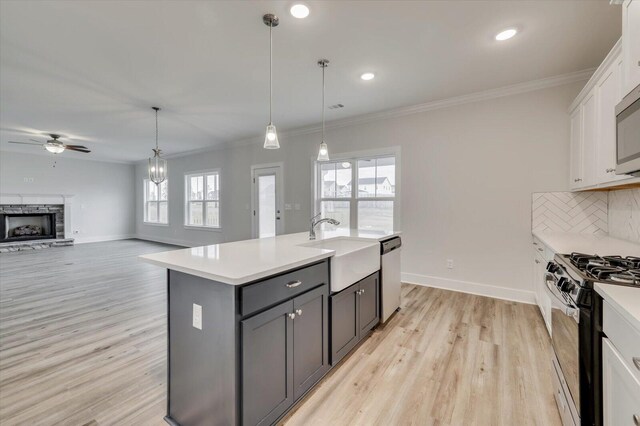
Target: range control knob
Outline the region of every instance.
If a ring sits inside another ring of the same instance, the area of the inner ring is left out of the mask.
[[[573,284],[570,280],[566,279],[564,279],[564,280],[560,285],[560,290],[563,292],[569,293],[575,289],[575,284]]]
[[[560,266],[553,262],[549,262],[546,268],[548,272],[553,273],[560,271]]]

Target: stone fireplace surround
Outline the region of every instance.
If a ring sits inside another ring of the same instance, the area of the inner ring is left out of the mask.
[[[55,238],[43,239],[22,239],[18,241],[9,241],[0,243],[0,253],[7,252],[19,251],[61,246],[73,245],[74,239],[70,238],[71,230],[71,211],[70,207],[72,199],[72,195],[28,194],[0,194],[0,216],[1,220],[5,221],[5,215],[53,214],[55,218]],[[4,238],[4,234],[0,237]]]

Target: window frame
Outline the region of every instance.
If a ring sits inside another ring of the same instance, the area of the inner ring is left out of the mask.
[[[373,150],[332,155],[330,161],[318,161],[314,158],[311,159],[313,176],[312,183],[312,192],[314,195],[312,202],[312,210],[314,214],[321,212],[321,202],[325,201],[344,202],[349,202],[349,227],[352,229],[358,229],[358,220],[359,202],[364,201],[389,201],[393,202],[393,230],[397,230],[401,229],[401,204],[400,165],[401,157],[400,147],[396,146],[388,149],[380,150]],[[370,160],[390,157],[395,157],[395,191],[393,197],[358,197],[359,185],[357,184],[359,178],[358,173],[358,160]],[[356,182],[356,185],[352,185],[350,197],[322,197],[322,188],[320,187],[322,180],[321,176],[323,164],[332,163],[340,163],[347,162],[351,163],[351,168],[352,182]],[[371,230],[374,232],[380,230]]]
[[[147,178],[143,178],[143,222],[145,225],[162,226],[169,226],[169,201],[170,197],[169,193],[168,178],[163,181],[160,185],[166,184],[166,191],[167,195],[166,200],[149,200],[149,185],[154,183]],[[154,202],[158,221],[149,221],[148,218],[149,204]],[[160,203],[165,202],[167,206],[167,222],[160,222]],[[158,199],[160,196],[160,192],[158,187]]]
[[[222,184],[221,179],[221,171],[220,167],[215,169],[188,172],[184,174],[184,185],[185,190],[184,195],[184,228],[189,229],[196,229],[221,232],[222,230],[221,191]],[[190,180],[194,177],[203,177],[203,196],[202,200],[190,200]],[[202,225],[189,224],[189,207],[191,203],[202,203]],[[208,200],[206,196],[206,186],[207,176],[217,175],[218,187],[218,195],[216,200]],[[218,226],[206,225],[207,209],[208,209],[207,205],[212,202],[217,203],[218,211]]]

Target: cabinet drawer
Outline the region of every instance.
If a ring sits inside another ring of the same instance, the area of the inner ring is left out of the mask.
[[[603,326],[604,332],[623,358],[628,367],[633,373],[638,381],[640,378],[640,333],[605,300],[603,303]]]
[[[536,252],[541,256],[545,263],[544,265],[546,268],[546,263],[552,260],[556,254],[537,238],[533,236],[533,246]]]
[[[328,284],[329,280],[328,266],[328,262],[325,261],[321,263],[306,267],[255,283],[241,288],[240,292],[241,314],[245,316],[251,313],[275,304],[281,301],[286,300],[323,284]]]

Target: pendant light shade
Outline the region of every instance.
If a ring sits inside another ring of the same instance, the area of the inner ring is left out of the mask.
[[[279,24],[279,18],[272,14],[265,14],[263,17],[263,23],[269,27],[270,43],[270,47],[269,56],[270,60],[269,67],[269,86],[270,90],[269,99],[269,124],[267,125],[264,144],[264,149],[279,149],[280,147],[276,127],[272,122],[272,97],[273,92],[272,87],[272,45],[273,47],[272,38],[272,29]]]
[[[320,145],[319,151],[318,154],[317,161],[329,161],[328,148],[327,144],[323,141],[322,141]]]
[[[167,160],[162,158],[161,157],[161,151],[158,146],[158,111],[161,109],[157,107],[151,107],[155,111],[156,127],[156,148],[151,150],[155,153],[154,154],[153,158],[149,158],[148,163],[148,172],[149,180],[158,185],[165,181],[167,177]]]
[[[276,149],[280,148],[276,129],[275,125],[270,123],[267,127],[266,132],[264,144],[264,149]]]
[[[328,147],[325,141],[325,68],[328,66],[329,60],[325,59],[320,59],[317,63],[322,69],[322,138],[317,157],[317,161],[329,161]]]

